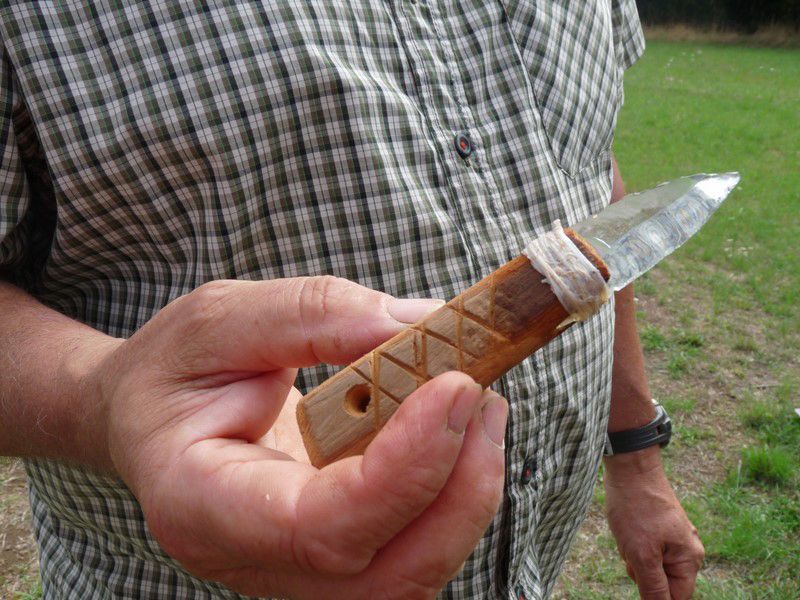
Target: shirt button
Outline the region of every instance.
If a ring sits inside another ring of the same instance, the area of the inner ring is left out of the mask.
[[[471,155],[474,149],[474,145],[466,133],[467,132],[460,132],[455,136],[454,141],[455,149],[460,156],[465,159]]]
[[[536,463],[534,459],[527,459],[523,465],[522,475],[520,480],[523,485],[529,484],[533,477],[534,473],[536,469]]]

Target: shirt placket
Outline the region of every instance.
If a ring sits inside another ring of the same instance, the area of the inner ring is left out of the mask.
[[[461,234],[470,259],[475,281],[511,257],[505,239],[510,224],[502,212],[489,204],[488,199],[500,195],[481,169],[482,141],[472,114],[465,100],[457,62],[449,50],[450,42],[448,29],[442,19],[435,3],[428,0],[405,0],[395,4],[397,23],[404,41],[404,48],[412,71],[419,100],[419,110],[425,114],[429,128],[429,142],[435,147],[448,194],[444,200],[448,213]]]
[[[522,237],[517,227],[505,214],[500,188],[482,150],[485,142],[481,134],[480,115],[475,107],[469,105],[456,55],[460,38],[458,12],[443,18],[442,9],[437,2],[429,0],[407,0],[397,4],[397,21],[405,40],[405,48],[413,74],[421,110],[425,112],[430,126],[431,142],[437,147],[451,192],[448,198],[448,210],[465,238],[479,239],[480,243],[468,244],[472,266],[478,275],[487,273],[518,253],[513,243]],[[509,497],[498,542],[511,547],[496,550],[503,559],[499,565],[501,581],[509,583],[511,593],[522,592],[513,584],[524,557],[522,551],[533,531],[534,511],[530,510],[536,491],[539,440],[529,440],[531,407],[513,401],[522,392],[511,377],[502,379],[498,385],[500,392],[512,401],[507,456],[507,492]],[[526,365],[519,367],[527,377],[541,384],[541,376]]]
[[[543,424],[547,422],[549,410],[548,393],[540,362],[529,359],[509,374],[508,384],[510,396],[527,400],[510,403],[510,419],[511,425],[506,484],[509,501],[506,506],[509,523],[507,542],[510,546],[506,554],[507,558],[506,573],[510,598],[525,596],[521,570],[525,562],[526,553],[530,550],[534,540],[538,517],[538,503],[543,472],[542,468],[547,462],[544,453],[547,442],[547,432]]]

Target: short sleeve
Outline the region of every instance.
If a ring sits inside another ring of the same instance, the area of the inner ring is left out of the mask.
[[[612,19],[614,31],[614,40],[618,59],[622,70],[629,68],[642,56],[645,48],[645,41],[636,5],[635,0],[612,0]]]
[[[18,105],[13,77],[13,70],[4,48],[0,65],[0,279],[8,280],[16,283],[27,260],[26,255],[29,242],[27,213],[30,207],[29,196],[29,188],[21,152],[16,137],[14,123],[14,109]]]

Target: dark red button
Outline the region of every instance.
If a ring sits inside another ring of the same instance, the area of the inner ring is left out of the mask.
[[[523,485],[527,485],[532,479],[536,469],[536,464],[533,458],[525,461],[523,465],[522,474],[520,480]]]
[[[474,149],[473,143],[465,132],[460,132],[455,136],[454,143],[456,151],[461,157],[465,159],[471,155]]]

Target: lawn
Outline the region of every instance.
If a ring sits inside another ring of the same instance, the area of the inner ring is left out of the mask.
[[[743,182],[699,235],[637,285],[638,318],[654,395],[671,411],[677,435],[665,453],[667,469],[705,544],[707,556],[696,597],[709,599],[800,598],[800,418],[794,412],[800,400],[800,241],[800,51],[688,43],[651,42],[642,60],[625,75],[626,102],[619,121],[615,150],[628,190],[642,189],[685,173],[739,170]],[[581,533],[556,596],[570,598],[635,598],[635,588],[628,582],[602,518],[603,488],[598,484],[593,509]]]
[[[615,150],[629,190],[643,189],[664,180],[693,172],[740,170],[743,182],[699,235],[637,285],[639,320],[654,394],[667,406],[675,423],[676,437],[665,453],[667,468],[705,543],[708,556],[696,596],[709,599],[800,598],[800,420],[792,410],[800,404],[800,308],[796,299],[800,283],[800,51],[662,42],[650,44],[645,56],[626,76],[626,103],[620,118]],[[556,596],[564,598],[635,598],[635,588],[628,582],[602,518],[602,487],[598,486],[592,511],[580,534]],[[32,545],[20,526],[26,519],[20,469],[0,461],[0,596],[20,599],[39,596],[33,569]]]

